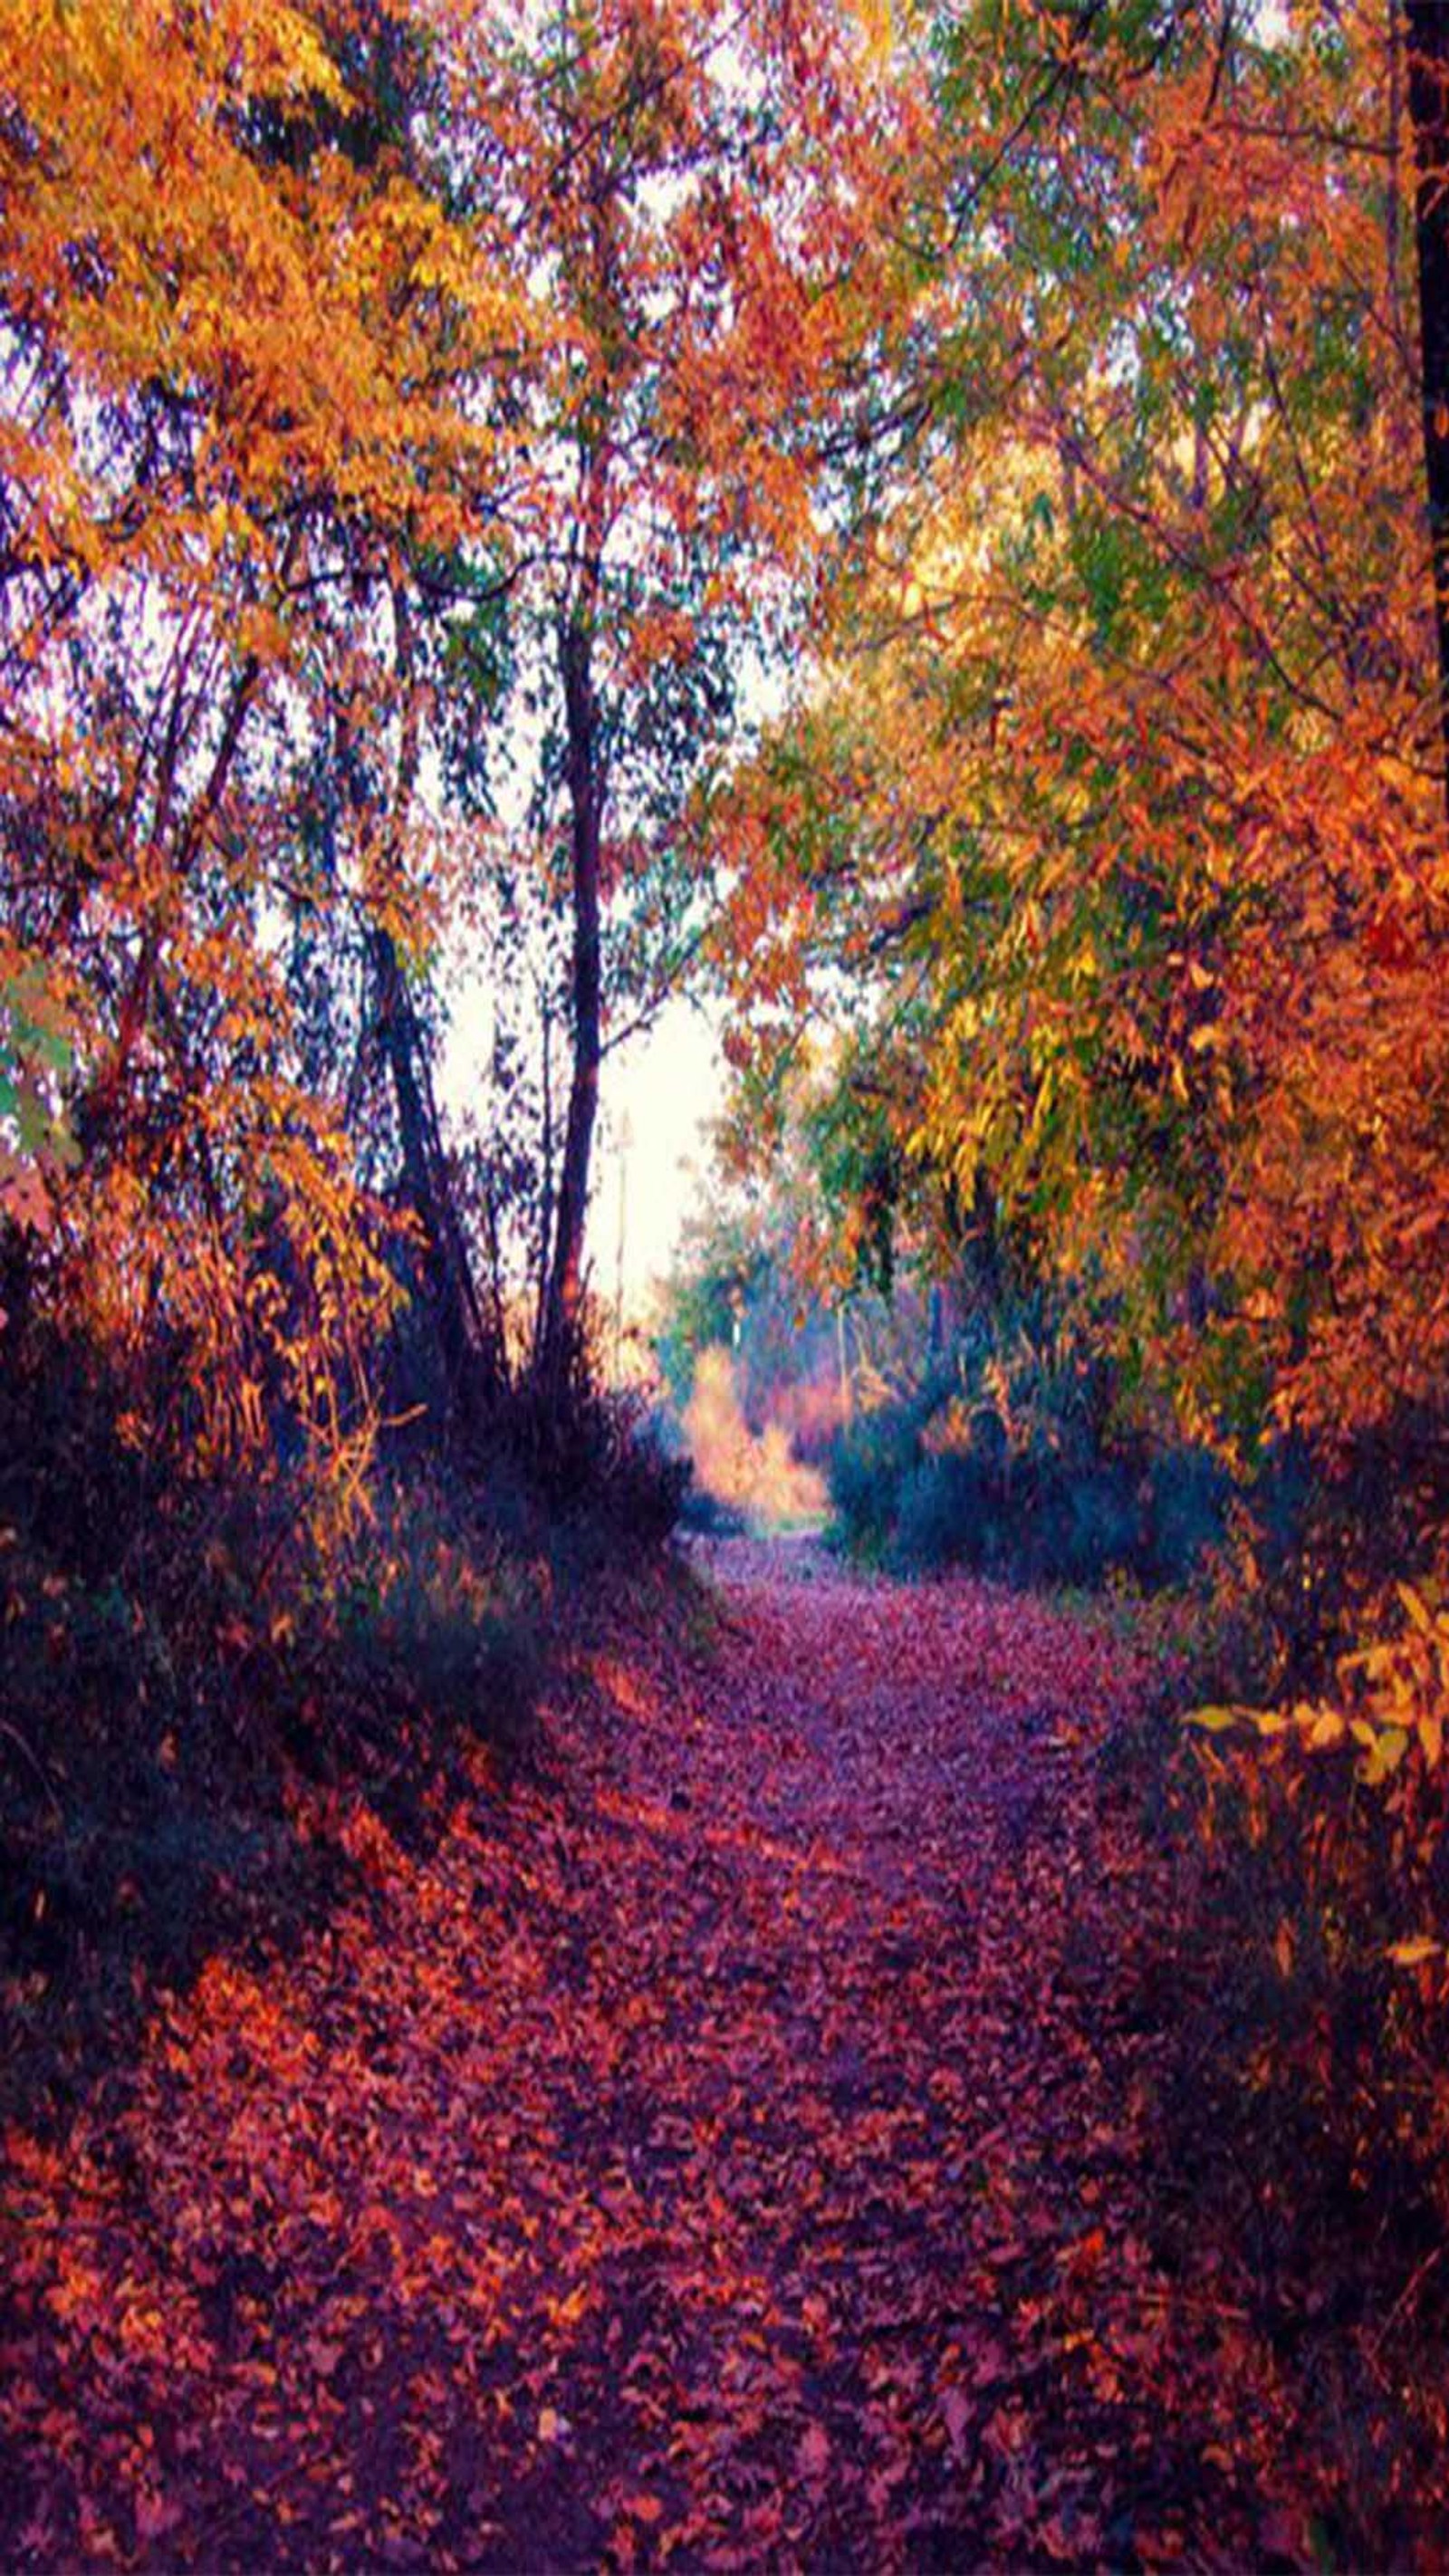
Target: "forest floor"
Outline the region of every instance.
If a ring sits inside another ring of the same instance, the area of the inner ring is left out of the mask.
[[[351,1868],[331,1915],[270,1948],[214,1955],[186,1993],[157,1998],[141,2047],[59,2136],[8,2135],[0,2254],[0,2561],[186,2567],[897,2567],[1310,2564],[1315,2540],[1289,2447],[1296,2406],[1251,2315],[1233,2247],[1162,2222],[1154,1930],[1164,1865],[1140,1839],[1137,1797],[1104,1750],[1152,1677],[1112,1625],[963,1583],[911,1588],[846,1575],[801,1540],[716,1543],[692,1619],[617,1627],[552,1696],[523,1765],[504,1779],[481,1750],[425,1830],[395,1834],[351,1791],[296,1788],[296,1832],[342,1843]]]

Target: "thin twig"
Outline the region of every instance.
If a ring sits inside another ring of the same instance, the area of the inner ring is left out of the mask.
[[[1383,2324],[1366,2348],[1369,2358],[1375,2360],[1393,2330],[1416,2297],[1424,2282],[1449,2251],[1449,2245],[1442,2243],[1432,2249],[1416,2268]]]
[[[19,1747],[33,1768],[49,1800],[55,1820],[58,1825],[64,1826],[64,1814],[52,1783],[39,1758],[23,1734],[10,1721],[0,1718],[0,1731]]]

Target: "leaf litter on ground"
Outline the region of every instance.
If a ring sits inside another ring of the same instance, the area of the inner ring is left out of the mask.
[[[405,1849],[357,1796],[299,1788],[296,1830],[341,1841],[354,1863],[354,1893],[287,1954],[214,1957],[189,1993],[160,1997],[120,2104],[77,2112],[67,2136],[6,2138],[0,2536],[10,2563],[482,2567],[1244,2563],[1268,2529],[1308,2563],[1307,2504],[1293,2482],[1277,2366],[1234,2298],[1230,2251],[1204,2243],[1191,2278],[1154,2250],[1149,2213],[1155,2032],[1139,1980],[1162,1878],[1123,1801],[1103,1795],[1099,1746],[1148,1687],[1148,1665],[1105,1623],[969,1583],[911,1588],[843,1573],[815,1550],[726,1542],[713,1551],[727,1609],[712,1645],[622,1623],[552,1697],[533,1765],[501,1795],[485,1753],[428,1853]]]

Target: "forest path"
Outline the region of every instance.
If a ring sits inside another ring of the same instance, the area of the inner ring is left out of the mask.
[[[711,1636],[619,1633],[545,1713],[537,1761],[504,1792],[479,1756],[468,1789],[425,1837],[397,1841],[360,1800],[307,1792],[298,1829],[340,1837],[357,1874],[332,1919],[275,1957],[219,1958],[156,2018],[121,2104],[54,2147],[11,2136],[1,2253],[15,2284],[0,2360],[0,2558],[166,2566],[932,2566],[1257,2561],[1284,2519],[1252,2463],[1273,2457],[1271,2375],[1210,2248],[1168,2273],[1143,2221],[1155,2040],[1138,1976],[1154,1876],[1103,1783],[1102,1733],[1144,1679],[1104,1628],[966,1584],[916,1590],[844,1576],[808,1545],[714,1549],[721,1612]]]

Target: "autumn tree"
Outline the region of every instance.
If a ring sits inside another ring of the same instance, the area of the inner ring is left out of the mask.
[[[826,412],[870,330],[894,107],[866,81],[856,34],[823,12],[645,10],[631,3],[582,18],[568,11],[526,29],[476,10],[458,26],[471,86],[455,138],[463,188],[480,221],[506,221],[523,271],[550,310],[554,342],[521,399],[549,489],[542,535],[514,602],[523,683],[539,703],[545,743],[536,821],[570,918],[567,1012],[571,1058],[538,1337],[540,1379],[557,1392],[577,1350],[591,1159],[603,1052],[666,992],[693,938],[688,881],[674,858],[690,782],[724,738],[742,658],[776,627],[810,544]]]
[[[941,146],[917,201],[923,289],[898,363],[921,393],[920,433],[842,570],[826,675],[731,806],[736,931],[773,988],[858,1020],[856,1063],[892,1064],[900,1153],[970,1208],[983,1181],[1056,1268],[1093,1289],[1204,1429],[1297,1429],[1340,1456],[1439,1419],[1446,1361],[1442,1310],[1444,1035],[1435,993],[1443,883],[1429,818],[1440,762],[1426,555],[1404,537],[1424,524],[1413,339],[1402,330],[1404,88],[1397,19],[1380,12],[1159,12],[970,9],[937,27]]]
[[[193,18],[161,6],[58,13],[43,45],[25,8],[0,26],[6,381],[7,986],[68,1053],[70,1170],[49,1163],[27,1205],[51,1300],[119,1357],[174,1349],[164,1395],[218,1457],[256,1448],[273,1385],[337,1462],[366,1420],[362,1349],[396,1299],[377,1224],[357,1186],[337,1064],[304,1080],[280,921],[355,916],[374,949],[415,950],[421,926],[407,825],[408,715],[386,616],[398,566],[458,542],[496,450],[487,390],[520,335],[516,294],[368,126],[355,91],[385,35],[386,13],[246,7]],[[396,746],[384,826],[357,804],[342,835],[317,834],[315,799],[297,790],[347,695]],[[336,649],[342,610],[352,621],[345,682]]]

